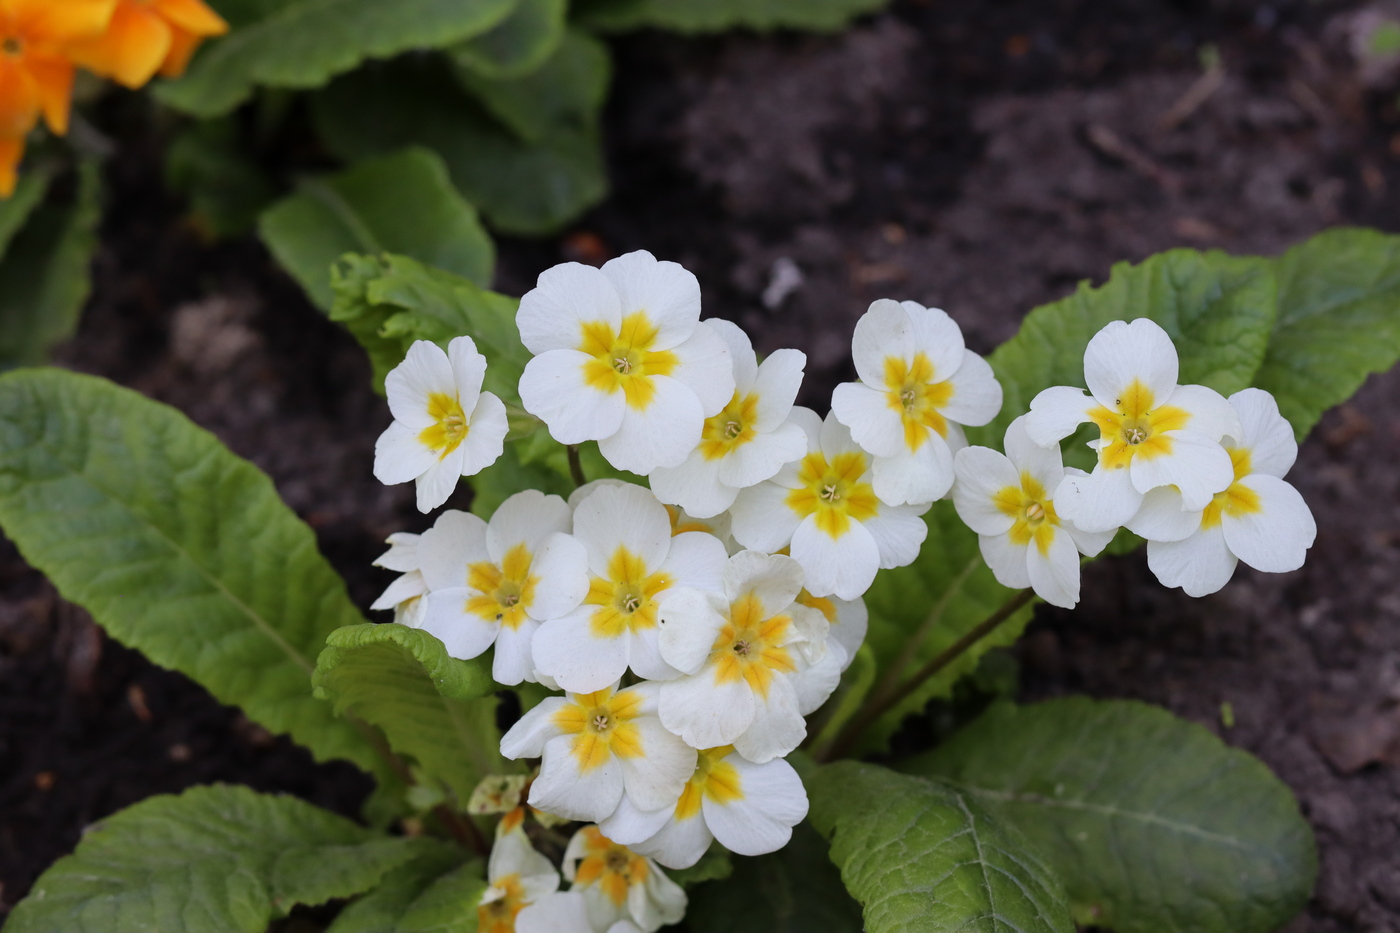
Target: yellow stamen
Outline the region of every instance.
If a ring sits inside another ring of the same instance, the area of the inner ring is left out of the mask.
[[[644,560],[620,545],[609,561],[606,578],[593,577],[584,603],[597,607],[590,618],[590,632],[597,637],[616,638],[627,632],[639,632],[656,626],[656,597],[673,584],[670,576],[660,572],[648,574]]]
[[[1136,378],[1116,401],[1118,410],[1114,411],[1104,406],[1096,406],[1088,412],[1089,417],[1100,429],[1102,442],[1099,452],[1100,463],[1111,470],[1128,467],[1135,456],[1148,459],[1171,454],[1173,447],[1171,438],[1165,436],[1166,432],[1183,429],[1190,420],[1190,414],[1182,408],[1168,405],[1154,408],[1154,393]]]
[[[722,411],[705,420],[699,449],[703,457],[709,460],[719,459],[728,453],[752,440],[757,434],[754,424],[757,420],[759,396],[752,393],[741,397],[737,391]]]
[[[954,387],[950,381],[937,381],[933,364],[923,352],[917,352],[910,363],[896,356],[885,357],[884,375],[889,407],[899,412],[903,423],[906,445],[910,451],[918,451],[934,432],[946,438],[948,429],[946,420],[941,411],[953,397]]]
[[[634,886],[646,883],[649,870],[645,859],[626,847],[614,843],[607,839],[595,825],[584,828],[586,855],[580,860],[575,877],[575,886],[584,887],[597,883],[605,896],[617,907],[621,907],[627,902],[629,890]]]
[[[430,393],[428,400],[428,413],[435,423],[422,430],[419,435],[419,440],[427,447],[438,454],[440,459],[444,458],[458,447],[470,432],[466,416],[457,397],[443,393]]]
[[[585,773],[603,765],[612,757],[627,758],[642,757],[644,750],[640,732],[632,721],[639,716],[643,700],[634,690],[615,693],[604,690],[593,693],[575,696],[572,701],[553,714],[552,722],[563,734],[576,736],[570,749],[578,762],[579,770]]]
[[[615,330],[605,322],[595,321],[582,324],[578,349],[591,357],[583,369],[584,382],[591,387],[609,394],[620,390],[624,393],[628,406],[643,412],[650,406],[656,394],[654,377],[670,375],[680,363],[679,357],[671,351],[654,349],[659,330],[650,320],[645,311],[638,311],[624,317],[619,328]]]
[[[833,538],[838,539],[848,532],[852,521],[866,521],[879,513],[879,503],[870,484],[862,480],[868,469],[868,459],[860,451],[849,451],[837,455],[830,461],[820,452],[810,453],[800,461],[798,472],[800,486],[787,494],[785,502],[800,519],[815,514],[817,526]]]
[[[758,696],[766,698],[775,674],[796,671],[796,664],[790,653],[782,645],[792,624],[791,617],[784,615],[763,618],[763,603],[751,593],[729,605],[729,619],[712,645],[708,663],[714,670],[714,682],[718,685],[744,679]]]
[[[1052,502],[1048,501],[1044,486],[1028,472],[1022,472],[1019,486],[1005,486],[992,498],[999,511],[1015,519],[1009,534],[1010,540],[1019,546],[1028,546],[1033,540],[1042,555],[1047,555],[1060,523]]]

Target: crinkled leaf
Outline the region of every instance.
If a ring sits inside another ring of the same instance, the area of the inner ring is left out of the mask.
[[[29,170],[20,175],[15,190],[9,198],[0,199],[0,259],[3,257],[15,235],[19,232],[42,201],[48,189],[50,178],[47,172]]]
[[[31,564],[46,574],[64,597],[85,607],[114,638],[145,653],[155,663],[191,676],[223,703],[240,706],[254,720],[307,746],[318,759],[346,758],[372,771],[382,764],[363,735],[311,694],[310,676],[328,633],[362,620],[339,577],[318,551],[313,532],[282,503],[268,477],[175,409],[98,378],[57,370],[23,370],[0,377],[0,527]]]
[[[153,796],[90,827],[74,853],[59,860],[39,878],[29,896],[13,910],[4,928],[13,933],[145,933],[156,930],[220,933],[263,933],[270,921],[299,904],[316,904],[366,891],[421,850],[426,840],[386,837],[296,798],[261,794],[241,786],[194,787],[181,794]]]
[[[365,68],[339,79],[313,98],[313,115],[323,141],[342,158],[355,160],[389,152],[407,145],[421,145],[439,152],[447,164],[455,185],[479,209],[492,226],[506,233],[535,235],[553,232],[601,200],[607,188],[598,130],[561,126],[537,143],[527,143],[489,114],[458,82],[455,68],[445,58],[424,56]]]
[[[260,8],[267,14],[219,39],[210,41],[183,78],[156,86],[155,93],[162,102],[184,112],[206,118],[227,113],[248,97],[256,86],[315,88],[366,60],[386,58],[412,49],[448,47],[490,30],[511,12],[516,0],[393,0],[293,0]]]
[[[325,933],[386,933],[394,930],[399,920],[418,897],[437,880],[460,866],[464,855],[463,850],[446,842],[422,838],[422,852],[411,861],[388,873],[376,887],[343,909]]]
[[[1000,703],[934,750],[901,764],[901,770],[945,780],[1027,835],[1056,868],[1082,920],[1126,933],[1263,933],[1279,928],[1304,907],[1317,870],[1313,835],[1290,790],[1262,762],[1241,750],[1230,748],[1205,729],[1145,703],[1069,697],[1022,707]]]
[[[606,98],[611,72],[611,60],[606,47],[595,39],[575,31],[568,33],[553,55],[537,70],[523,77],[504,79],[485,77],[469,69],[459,69],[459,80],[496,118],[529,143],[540,144],[561,132],[582,135],[596,132],[599,115]]]
[[[489,285],[495,260],[494,244],[479,223],[475,209],[454,189],[442,160],[433,152],[411,147],[389,156],[369,160],[336,177],[305,180],[298,191],[263,213],[259,231],[268,248],[322,309],[330,310],[335,297],[330,280],[332,264],[345,253],[400,253],[483,285]]]
[[[1400,358],[1400,237],[1362,229],[1329,230],[1291,249],[1277,261],[1279,288],[1277,324],[1255,384],[1274,394],[1300,441],[1326,410],[1350,398],[1369,374],[1386,370]]]
[[[488,656],[464,662],[448,656],[442,642],[428,633],[396,624],[362,624],[349,626],[329,634],[312,678],[316,696],[331,701],[337,713],[346,713],[381,729],[392,751],[416,767],[420,776],[454,793],[460,810],[483,775],[511,770],[499,753],[499,734],[495,721],[496,701]]]
[[[583,0],[576,15],[580,22],[592,28],[615,31],[652,27],[680,32],[714,32],[737,28],[768,30],[781,28],[820,31],[836,31],[842,29],[855,17],[878,10],[887,5],[888,0]]]
[[[848,889],[862,905],[867,933],[940,933],[955,930],[971,933],[1073,933],[1074,928],[1059,881],[1016,832],[989,815],[972,795],[930,780],[899,774],[876,765],[845,761],[823,767],[807,779],[813,825],[832,841],[830,855]]]
[[[494,79],[519,78],[536,70],[550,58],[565,36],[567,0],[519,0],[513,12],[492,30],[449,50],[456,64],[485,78]]]
[[[27,202],[43,197],[43,188],[38,179],[24,179],[14,196],[7,219],[0,222],[0,227],[23,221],[23,225],[14,231],[0,263],[0,371],[16,366],[44,363],[52,346],[72,335],[91,288],[90,262],[97,245],[96,227],[100,218],[100,182],[98,165],[88,161],[79,167],[77,189],[71,204],[46,203],[24,209]],[[1,228],[0,240],[6,239]]]
[[[825,843],[806,821],[796,826],[790,843],[779,851],[758,857],[731,856],[734,872],[726,879],[697,884],[688,890],[689,904],[685,920],[686,928],[694,933],[859,933],[862,929],[859,905],[847,894],[838,872],[827,857]]]
[[[434,880],[407,908],[394,929],[396,933],[478,933],[478,908],[487,885],[483,863],[475,860]]]

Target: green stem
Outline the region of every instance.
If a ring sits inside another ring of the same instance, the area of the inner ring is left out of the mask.
[[[587,483],[587,480],[582,467],[578,445],[568,445],[567,448],[569,465],[571,476],[576,488],[581,487]]]
[[[889,669],[871,693],[870,702],[877,702],[896,689],[906,668],[916,658],[931,634],[936,630],[953,598],[960,592],[967,579],[983,562],[980,555],[975,556],[945,589],[925,620],[904,647]]]

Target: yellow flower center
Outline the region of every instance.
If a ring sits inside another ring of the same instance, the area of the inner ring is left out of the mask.
[[[428,400],[428,414],[435,422],[420,432],[419,439],[427,447],[438,454],[440,459],[444,458],[459,446],[469,433],[469,426],[467,418],[457,397],[443,393],[430,393]]]
[[[500,566],[490,562],[468,564],[468,585],[480,594],[467,599],[466,611],[488,622],[499,622],[505,627],[516,629],[527,619],[529,608],[532,604],[539,577],[531,574],[532,555],[522,542],[511,547],[504,556]]]
[[[884,374],[887,393],[887,404],[900,414],[904,428],[905,442],[910,451],[917,451],[928,439],[930,430],[947,437],[947,421],[939,410],[947,405],[954,393],[954,386],[948,381],[935,381],[934,366],[923,352],[917,352],[910,363],[899,357],[885,357]]]
[[[713,527],[701,520],[694,519],[684,520],[680,509],[673,505],[665,505],[671,526],[673,536],[688,532],[699,531],[709,533],[714,533]]]
[[[753,425],[756,420],[759,397],[752,393],[742,397],[736,392],[728,405],[719,413],[705,420],[699,449],[706,460],[718,460],[733,450],[751,441],[757,433]]]
[[[1227,451],[1231,458],[1234,471],[1234,481],[1226,490],[1215,495],[1205,508],[1201,522],[1202,528],[1211,528],[1220,525],[1224,515],[1238,517],[1263,511],[1256,491],[1238,482],[1252,473],[1251,453],[1248,448],[1232,448]]]
[[[679,356],[668,350],[652,350],[659,332],[643,310],[623,317],[620,329],[615,330],[605,322],[589,322],[582,324],[579,350],[591,357],[584,367],[584,382],[591,387],[609,394],[622,390],[629,406],[641,412],[649,407],[656,393],[653,377],[670,375],[679,364]]]
[[[822,452],[808,453],[800,463],[798,471],[800,486],[790,491],[785,500],[788,507],[802,519],[815,514],[817,527],[837,540],[848,532],[852,521],[865,521],[878,515],[879,503],[870,484],[860,480],[868,470],[867,456],[858,451],[848,451],[837,455],[829,462]]]
[[[1029,545],[1033,540],[1042,555],[1047,555],[1060,522],[1042,484],[1027,472],[1022,472],[1019,486],[1007,486],[997,492],[993,498],[995,504],[1000,511],[1014,519],[1014,523],[1009,533],[1011,541],[1020,546]]]
[[[565,734],[576,736],[570,749],[578,761],[580,770],[586,772],[603,765],[612,756],[623,758],[640,757],[643,753],[641,734],[632,722],[640,714],[643,698],[633,690],[614,693],[605,690],[579,696],[552,715],[553,724]]]
[[[627,632],[637,632],[656,627],[656,597],[673,584],[670,576],[660,572],[648,574],[643,559],[620,546],[609,560],[606,578],[593,577],[584,604],[596,606],[590,620],[590,630],[596,637],[615,638]]]
[[[1147,459],[1171,454],[1173,447],[1171,438],[1165,436],[1165,432],[1183,429],[1190,420],[1190,414],[1182,408],[1168,405],[1154,408],[1154,394],[1136,378],[1116,401],[1117,412],[1101,405],[1089,410],[1089,418],[1100,428],[1102,440],[1106,442],[1099,450],[1099,462],[1109,470],[1128,467],[1136,455]]]
[[[526,905],[524,899],[525,893],[519,873],[512,873],[501,878],[491,886],[501,895],[478,906],[478,933],[514,933],[516,917]]]
[[[751,593],[730,604],[728,622],[724,625],[712,646],[707,664],[713,667],[715,684],[725,684],[744,679],[755,693],[766,698],[775,674],[796,671],[796,665],[790,653],[782,644],[792,623],[790,616],[780,615],[764,618],[762,602]]]
[[[733,751],[733,745],[698,751],[696,770],[683,790],[674,810],[674,819],[683,820],[692,818],[700,812],[702,800],[706,798],[721,804],[727,804],[744,798],[741,778],[736,768],[723,759]]]
[[[625,904],[631,887],[645,883],[649,872],[646,860],[626,847],[613,843],[595,827],[588,827],[583,830],[585,834],[585,854],[579,864],[575,878],[575,885],[581,887],[596,883],[600,884],[600,889],[615,906],[620,907]]]

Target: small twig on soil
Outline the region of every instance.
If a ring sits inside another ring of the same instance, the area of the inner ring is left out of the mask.
[[[1134,171],[1157,184],[1168,195],[1179,195],[1184,187],[1184,182],[1178,174],[1160,165],[1146,153],[1131,143],[1123,139],[1109,127],[1098,123],[1091,123],[1086,128],[1086,138],[1093,147],[1106,156],[1125,164]]]
[[[567,447],[570,472],[576,488],[581,487],[586,484],[587,481],[582,467],[578,445],[568,445]]]
[[[1217,63],[1203,73],[1161,117],[1158,122],[1158,130],[1164,133],[1171,132],[1183,124],[1224,85],[1226,73],[1223,67]]]

